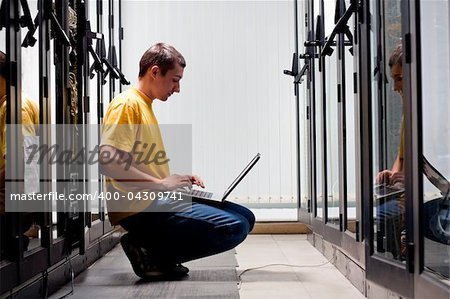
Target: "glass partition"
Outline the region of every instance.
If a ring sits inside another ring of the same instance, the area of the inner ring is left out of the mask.
[[[337,67],[337,52],[336,49],[332,56],[325,56],[325,82],[326,98],[325,102],[326,118],[326,139],[327,181],[327,223],[339,225],[339,148],[338,139],[339,133],[338,110],[337,80],[338,76]],[[335,1],[324,1],[325,27],[325,35],[330,34],[334,27],[334,15]]]
[[[308,94],[309,92],[307,79],[308,75],[306,73],[303,77],[301,82],[298,87],[299,93],[298,101],[299,117],[299,161],[300,169],[298,183],[299,181],[300,204],[300,208],[306,210],[308,209],[308,202],[311,197],[310,188],[311,179],[309,145],[309,134],[308,130],[309,124],[309,120],[307,114],[307,109],[310,104]],[[298,12],[297,12],[299,31],[298,41],[299,51],[299,55],[304,53],[305,49],[303,46],[308,34],[308,29],[304,28],[302,31],[301,21],[306,12],[310,3],[305,2],[303,3],[298,3]],[[299,71],[304,67],[306,60],[300,59],[299,62]]]
[[[356,230],[356,193],[356,178],[357,180],[356,171],[357,147],[355,138],[357,133],[356,128],[358,118],[355,103],[355,99],[356,99],[354,91],[355,86],[353,75],[355,71],[354,66],[354,58],[352,53],[356,53],[357,48],[349,45],[344,50],[345,59],[345,122],[346,162],[346,191],[347,211],[347,229],[355,234]],[[348,21],[348,25],[352,34],[354,34],[355,22],[354,14]],[[346,7],[350,7],[350,1],[346,0]],[[345,40],[349,43],[351,42],[346,35]]]
[[[390,259],[401,261],[406,259],[405,203],[403,165],[403,130],[402,101],[407,100],[403,98],[403,78],[402,57],[403,52],[401,44],[400,1],[392,1],[380,2],[370,1],[372,13],[371,26],[371,68],[370,72],[373,76],[372,85],[372,142],[373,150],[372,171],[374,180],[373,184],[373,213],[375,240],[374,248],[376,253]]]
[[[325,57],[326,87],[326,131],[327,173],[327,223],[339,225],[339,167],[338,148],[339,150],[338,138],[339,134],[338,129],[339,128],[338,117],[337,80],[337,56],[335,54],[330,57]]]
[[[324,190],[324,159],[323,161],[324,145],[323,133],[324,125],[324,108],[322,92],[323,85],[319,82],[322,82],[323,66],[320,65],[320,58],[318,59],[314,59],[315,63],[315,82],[313,82],[315,86],[315,140],[316,162],[316,214],[316,218],[323,218],[324,197],[325,199]],[[322,23],[323,18],[318,18],[320,15],[320,7],[321,1],[315,0],[314,5],[315,23],[319,22]],[[315,29],[322,28],[323,24],[315,24]],[[315,47],[315,51],[319,56],[318,49],[320,48]],[[315,31],[315,37],[318,38],[318,33]]]
[[[422,122],[423,172],[423,215],[422,224],[424,235],[424,264],[426,271],[435,274],[438,279],[444,280],[450,283],[450,154],[450,100],[449,96],[450,92],[450,32],[449,28],[450,6],[448,1],[436,0],[427,1],[426,5],[421,5],[420,20],[421,27],[422,75]]]
[[[22,100],[22,124],[29,124],[33,123],[35,125],[34,130],[29,131],[27,126],[27,131],[34,136],[38,136],[37,125],[39,122],[39,99],[40,95],[39,80],[39,64],[35,62],[39,60],[39,46],[38,31],[33,35],[38,40],[34,46],[22,47],[21,52],[21,60]],[[43,223],[43,218],[41,213],[22,213],[23,224],[25,224],[23,236],[26,236],[28,240],[24,244],[24,249],[32,250],[41,246],[41,227]],[[34,192],[39,192],[39,187],[35,189],[33,187],[29,189],[28,187],[35,186],[39,186],[39,176],[32,175],[40,172],[40,165],[34,165],[26,164],[24,170],[24,176],[27,180],[24,192],[28,194]],[[38,1],[33,0],[28,2],[31,16],[33,20],[38,13]],[[21,29],[22,41],[29,31],[27,27]],[[24,153],[24,159],[28,159],[25,151]],[[23,131],[24,135],[29,135]]]

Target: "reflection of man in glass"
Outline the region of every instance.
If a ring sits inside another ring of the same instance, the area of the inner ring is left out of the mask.
[[[384,183],[390,185],[403,185],[404,181],[404,119],[402,118],[401,126],[400,139],[400,143],[398,153],[396,159],[393,164],[391,170],[384,170],[377,174],[376,180],[378,184]],[[403,83],[402,81],[403,77],[402,56],[403,58],[402,44],[399,44],[394,50],[391,55],[389,60],[389,64],[392,80],[393,78],[394,90],[400,94],[402,101],[403,99]]]
[[[6,116],[7,112],[6,93],[6,78],[7,74],[6,69],[6,55],[0,51],[0,218],[1,238],[0,242],[2,255],[9,255],[16,251],[18,244],[11,239],[11,225],[5,216],[5,183],[6,131]],[[35,136],[35,125],[38,125],[39,121],[39,109],[37,104],[29,98],[22,94],[22,105],[21,109],[22,115],[22,131],[24,136]],[[28,237],[37,237],[37,232],[36,228],[33,224],[34,220],[34,215],[31,213],[24,213],[22,218],[23,222],[22,228],[27,231],[22,235],[24,242],[25,251],[29,242]]]
[[[400,194],[389,199],[385,197],[378,207],[377,212],[377,222],[379,237],[384,239],[385,247],[382,251],[386,250],[392,253],[395,258],[404,259],[406,252],[404,222],[404,194]],[[400,142],[397,156],[391,168],[379,172],[376,177],[376,183],[387,185],[401,189],[404,185],[404,120],[402,116],[400,138]],[[393,51],[389,59],[390,74],[393,80],[394,89],[400,96],[403,101],[403,70],[402,61],[403,55],[402,46],[400,43]]]

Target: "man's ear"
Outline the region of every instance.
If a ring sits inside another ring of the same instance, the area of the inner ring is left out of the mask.
[[[153,79],[156,78],[157,74],[160,72],[160,68],[157,66],[155,65],[151,67],[148,71],[149,71],[151,76]]]

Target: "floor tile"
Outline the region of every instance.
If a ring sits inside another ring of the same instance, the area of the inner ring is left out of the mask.
[[[266,267],[245,272],[241,277],[242,282],[240,292],[240,299],[277,298],[347,298],[365,298],[362,294],[314,247],[307,240],[305,235],[250,235],[248,239],[237,247],[238,275],[248,268],[278,263],[293,265],[300,267],[276,266]]]

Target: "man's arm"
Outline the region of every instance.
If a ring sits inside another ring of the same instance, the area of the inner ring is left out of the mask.
[[[391,170],[391,173],[389,177],[389,184],[392,185],[399,183],[400,184],[404,184],[404,159],[398,155],[395,161]]]
[[[397,157],[392,166],[391,171],[392,173],[403,172],[403,158],[400,158],[400,157],[398,154]]]
[[[404,182],[404,178],[403,169],[404,162],[403,158],[401,158],[399,154],[393,164],[392,168],[389,170],[384,170],[377,174],[376,181],[378,184],[385,183],[392,185],[398,183],[402,183]]]
[[[148,189],[156,191],[171,191],[181,187],[190,187],[192,184],[190,175],[173,175],[163,179],[158,179],[136,167],[130,153],[122,151],[114,147],[107,145],[103,145],[100,149],[99,161],[100,165],[100,172],[106,176],[110,177],[118,181],[125,182],[132,188],[137,190]],[[127,161],[133,161],[130,163]]]

